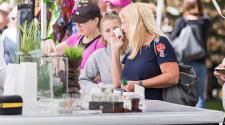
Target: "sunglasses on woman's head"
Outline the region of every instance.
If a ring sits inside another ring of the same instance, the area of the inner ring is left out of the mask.
[[[105,16],[116,15],[117,15],[119,14],[115,11],[110,11],[106,13]]]

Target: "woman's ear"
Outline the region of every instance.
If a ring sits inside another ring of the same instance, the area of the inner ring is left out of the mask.
[[[100,20],[99,18],[95,18],[96,25],[97,24],[98,24]]]

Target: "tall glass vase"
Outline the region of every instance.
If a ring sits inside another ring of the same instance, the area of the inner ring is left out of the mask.
[[[21,61],[19,62],[36,62],[37,64],[37,95],[38,99],[46,99],[50,98],[53,99],[58,98],[62,98],[64,94],[66,94],[68,91],[68,59],[65,57],[56,57],[58,56],[52,57],[40,57],[24,56],[20,56],[19,60]]]

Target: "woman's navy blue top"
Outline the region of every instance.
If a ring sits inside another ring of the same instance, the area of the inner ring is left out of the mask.
[[[121,78],[124,78],[129,81],[130,80],[136,81],[141,80],[152,78],[161,74],[160,65],[167,62],[177,62],[177,58],[175,54],[175,52],[170,42],[166,37],[162,36],[157,36],[154,40],[149,43],[151,44],[142,47],[134,59],[130,59],[128,58],[130,54],[131,53],[127,53],[122,61],[122,64],[124,64],[124,68],[123,69]],[[157,100],[162,100],[162,89],[150,88],[145,88],[145,97],[146,99]],[[155,51],[154,48],[154,44],[155,46]],[[154,43],[155,40],[155,45]]]

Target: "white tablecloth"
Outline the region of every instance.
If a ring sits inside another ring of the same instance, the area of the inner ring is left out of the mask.
[[[147,107],[146,112],[140,113],[117,113],[95,114],[87,114],[68,116],[64,115],[48,116],[29,116],[25,115],[21,116],[0,116],[0,124],[5,125],[146,125],[169,124],[192,124],[215,123],[222,123],[223,119],[223,112],[219,111],[203,109],[179,105],[174,104],[155,100],[153,101],[146,101]]]

